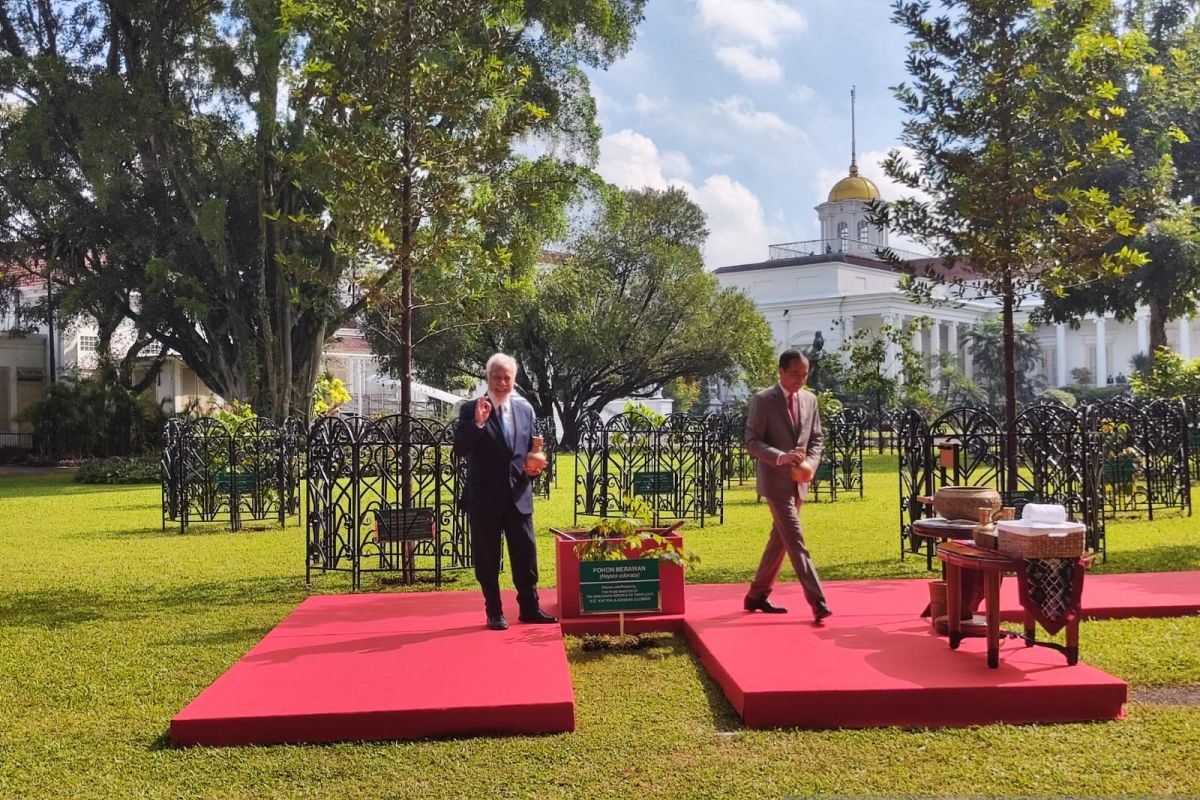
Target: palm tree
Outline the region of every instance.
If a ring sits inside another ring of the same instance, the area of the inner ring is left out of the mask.
[[[975,381],[986,394],[989,406],[995,409],[1003,409],[1005,390],[1003,332],[1002,323],[998,315],[987,315],[972,325],[965,335],[967,350],[973,361]],[[1033,400],[1044,387],[1045,381],[1040,372],[1042,357],[1040,346],[1031,326],[1025,325],[1014,329],[1016,393],[1018,402],[1027,403]]]

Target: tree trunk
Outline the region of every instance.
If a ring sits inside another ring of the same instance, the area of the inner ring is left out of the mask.
[[[1018,466],[1017,439],[1015,421],[1017,405],[1016,394],[1016,376],[1015,359],[1016,349],[1014,325],[1014,290],[1011,266],[1005,265],[1003,277],[1003,307],[1002,311],[1003,333],[1003,355],[1005,390],[1004,425],[1006,474],[1005,479],[1005,489],[1010,495],[1017,490]]]
[[[560,420],[563,431],[562,438],[558,449],[565,451],[574,451],[578,448],[579,434],[579,409],[564,407],[560,411]]]
[[[409,477],[412,471],[410,442],[411,434],[408,422],[411,416],[412,364],[413,271],[412,258],[413,238],[416,226],[412,180],[413,158],[413,139],[410,98],[411,90],[411,63],[406,63],[402,71],[405,88],[405,117],[401,158],[404,172],[402,177],[401,242],[401,322],[400,367],[401,393],[400,410],[402,415],[401,436],[401,474],[402,502],[406,508],[411,502],[412,483]],[[412,27],[412,1],[406,0],[404,14],[404,35],[406,39],[406,52],[411,53]]]
[[[1157,351],[1161,348],[1167,348],[1166,321],[1161,302],[1151,296],[1148,300],[1149,318],[1149,353],[1145,354],[1149,357],[1148,368],[1152,370],[1155,362]]]

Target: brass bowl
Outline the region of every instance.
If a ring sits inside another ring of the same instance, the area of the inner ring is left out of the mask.
[[[988,509],[994,512],[1001,509],[1001,496],[994,488],[979,486],[947,486],[939,489],[933,497],[933,506],[936,513],[944,519],[978,521],[980,509]]]

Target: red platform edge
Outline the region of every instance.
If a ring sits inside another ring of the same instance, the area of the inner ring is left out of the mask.
[[[371,740],[395,740],[492,734],[541,734],[573,731],[575,727],[574,696],[562,638],[558,625],[523,625],[513,618],[510,630],[499,632],[485,629],[479,592],[430,593],[316,596],[307,599],[171,721],[170,732],[174,744],[217,746]],[[515,599],[510,592],[505,604],[515,609]]]
[[[745,586],[690,586],[684,635],[746,725],[751,728],[793,727],[797,728],[934,727],[998,723],[1070,722],[1121,718],[1128,693],[1126,683],[1084,663],[1068,666],[1062,653],[1009,640],[1002,644],[1000,670],[987,669],[983,639],[967,639],[955,651],[916,616],[928,595],[923,581],[828,582],[824,588],[835,615],[822,625],[814,625],[797,583],[780,584],[772,598],[791,609],[788,615],[747,614],[739,609]],[[1086,626],[1081,638],[1081,655],[1086,660]]]
[[[310,597],[171,721],[171,739],[178,745],[234,745],[565,732],[575,728],[573,691],[561,635],[616,631],[614,616],[579,617],[554,626],[515,625],[505,633],[484,630],[478,591]],[[781,584],[774,598],[794,607],[782,620],[739,611],[745,585],[687,586],[688,614],[629,615],[627,631],[681,630],[748,727],[836,727],[969,725],[991,722],[1053,722],[1120,718],[1128,690],[1124,683],[1084,664],[1068,668],[1057,652],[1007,642],[1002,649],[1000,672],[985,669],[981,640],[968,640],[955,652],[915,617],[927,597],[925,580],[828,582],[826,588],[836,615],[820,628],[804,619],[804,603],[796,583]],[[1200,613],[1200,572],[1088,575],[1083,604],[1086,618],[1158,617]],[[850,686],[839,638],[853,650],[867,636],[887,636],[889,644],[861,656],[863,662],[894,656],[897,665],[918,655],[965,677],[961,686],[912,679],[889,688]],[[399,696],[380,695],[370,675],[439,676],[439,681],[391,681],[404,689]],[[1002,598],[1006,618],[1019,618],[1014,581],[1006,581]],[[485,677],[510,672],[524,677],[498,687]],[[1069,677],[1041,685],[1028,678],[1051,674]],[[782,662],[786,679],[761,668]],[[1081,635],[1081,660],[1087,661],[1086,624]],[[277,668],[307,664],[290,677]],[[738,637],[733,647],[720,636],[722,630]],[[879,714],[879,699],[887,698],[887,714]],[[336,697],[343,708],[329,708],[328,697]],[[516,609],[510,592],[506,606]]]

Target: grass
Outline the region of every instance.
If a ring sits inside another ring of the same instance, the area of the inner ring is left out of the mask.
[[[656,646],[628,653],[584,652],[578,638],[566,643],[576,694],[578,731],[567,735],[320,746],[175,750],[166,736],[170,718],[242,655],[304,598],[302,532],[296,526],[229,533],[215,525],[196,526],[183,536],[160,529],[158,487],[82,487],[59,475],[0,479],[0,552],[6,554],[0,600],[0,798],[584,797],[779,797],[791,794],[1000,795],[1200,794],[1195,756],[1200,750],[1200,707],[1133,702],[1122,722],[1055,726],[994,726],[944,730],[748,731],[680,637],[662,635]],[[899,558],[897,483],[892,459],[883,456],[868,463],[866,498],[807,505],[804,516],[810,544],[824,579],[925,577],[925,557]],[[1081,634],[1083,659],[1142,687],[1200,684],[1200,618],[1087,622]],[[691,582],[749,582],[769,526],[769,511],[744,487],[726,494],[726,524],[686,530],[687,546],[702,556]],[[1107,572],[1200,569],[1200,522],[1168,514],[1152,523],[1126,519],[1110,523]],[[536,511],[544,586],[554,577],[548,527],[572,527],[570,460],[556,490]],[[318,576],[315,591],[345,591],[346,576]],[[464,572],[450,588],[474,589],[473,578]],[[368,576],[365,590],[381,588]]]

